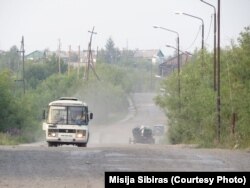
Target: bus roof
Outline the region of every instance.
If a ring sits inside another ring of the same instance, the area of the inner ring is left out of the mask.
[[[87,104],[81,101],[76,98],[70,97],[62,97],[58,100],[56,100],[49,103],[49,106],[86,106],[87,108]]]

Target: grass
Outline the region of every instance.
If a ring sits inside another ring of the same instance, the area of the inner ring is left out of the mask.
[[[11,136],[8,134],[4,133],[0,133],[0,145],[15,145],[19,143],[19,138]]]

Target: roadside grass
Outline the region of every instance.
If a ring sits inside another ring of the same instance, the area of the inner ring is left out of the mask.
[[[8,135],[10,134],[4,133],[0,133],[0,145],[17,145],[19,142],[19,138],[12,136]]]
[[[0,145],[16,145],[24,143],[30,143],[39,141],[44,140],[44,134],[43,130],[39,129],[40,130],[32,130],[28,131],[28,130],[23,132],[22,134],[18,135],[11,135],[8,133],[4,133],[0,132]]]

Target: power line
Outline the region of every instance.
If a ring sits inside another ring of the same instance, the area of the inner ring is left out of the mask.
[[[192,47],[196,41],[201,30],[201,26],[200,26],[196,35],[195,39],[194,40],[189,47],[184,50],[186,51]]]
[[[205,42],[207,42],[208,38],[210,34],[212,22],[212,18],[213,16],[212,14],[211,17],[209,29]]]

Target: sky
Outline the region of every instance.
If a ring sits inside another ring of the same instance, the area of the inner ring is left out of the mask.
[[[0,0],[0,50],[9,50],[14,44],[20,49],[22,36],[24,36],[25,53],[27,54],[33,51],[48,49],[56,52],[60,38],[62,50],[68,50],[70,45],[72,50],[77,50],[80,44],[81,50],[87,49],[90,38],[90,32],[94,26],[94,30],[97,34],[93,36],[92,49],[103,49],[109,37],[113,39],[115,46],[120,49],[128,49],[132,50],[139,49],[143,50],[148,49],[161,49],[166,56],[172,55],[174,49],[165,47],[167,45],[176,46],[176,42],[177,34],[163,29],[155,29],[153,26],[163,27],[177,32],[179,35],[181,50],[190,52],[201,48],[202,35],[201,30],[202,19],[204,22],[204,38],[205,46],[212,51],[213,47],[213,20],[214,8],[198,0],[148,0],[144,1],[140,0]],[[244,31],[244,27],[250,26],[250,0],[221,0],[221,46],[223,47],[231,44],[231,39],[237,41],[240,32]],[[201,18],[201,20],[188,16],[174,14],[177,12],[183,12]],[[210,4],[214,5],[217,11],[217,0],[205,0]]]

